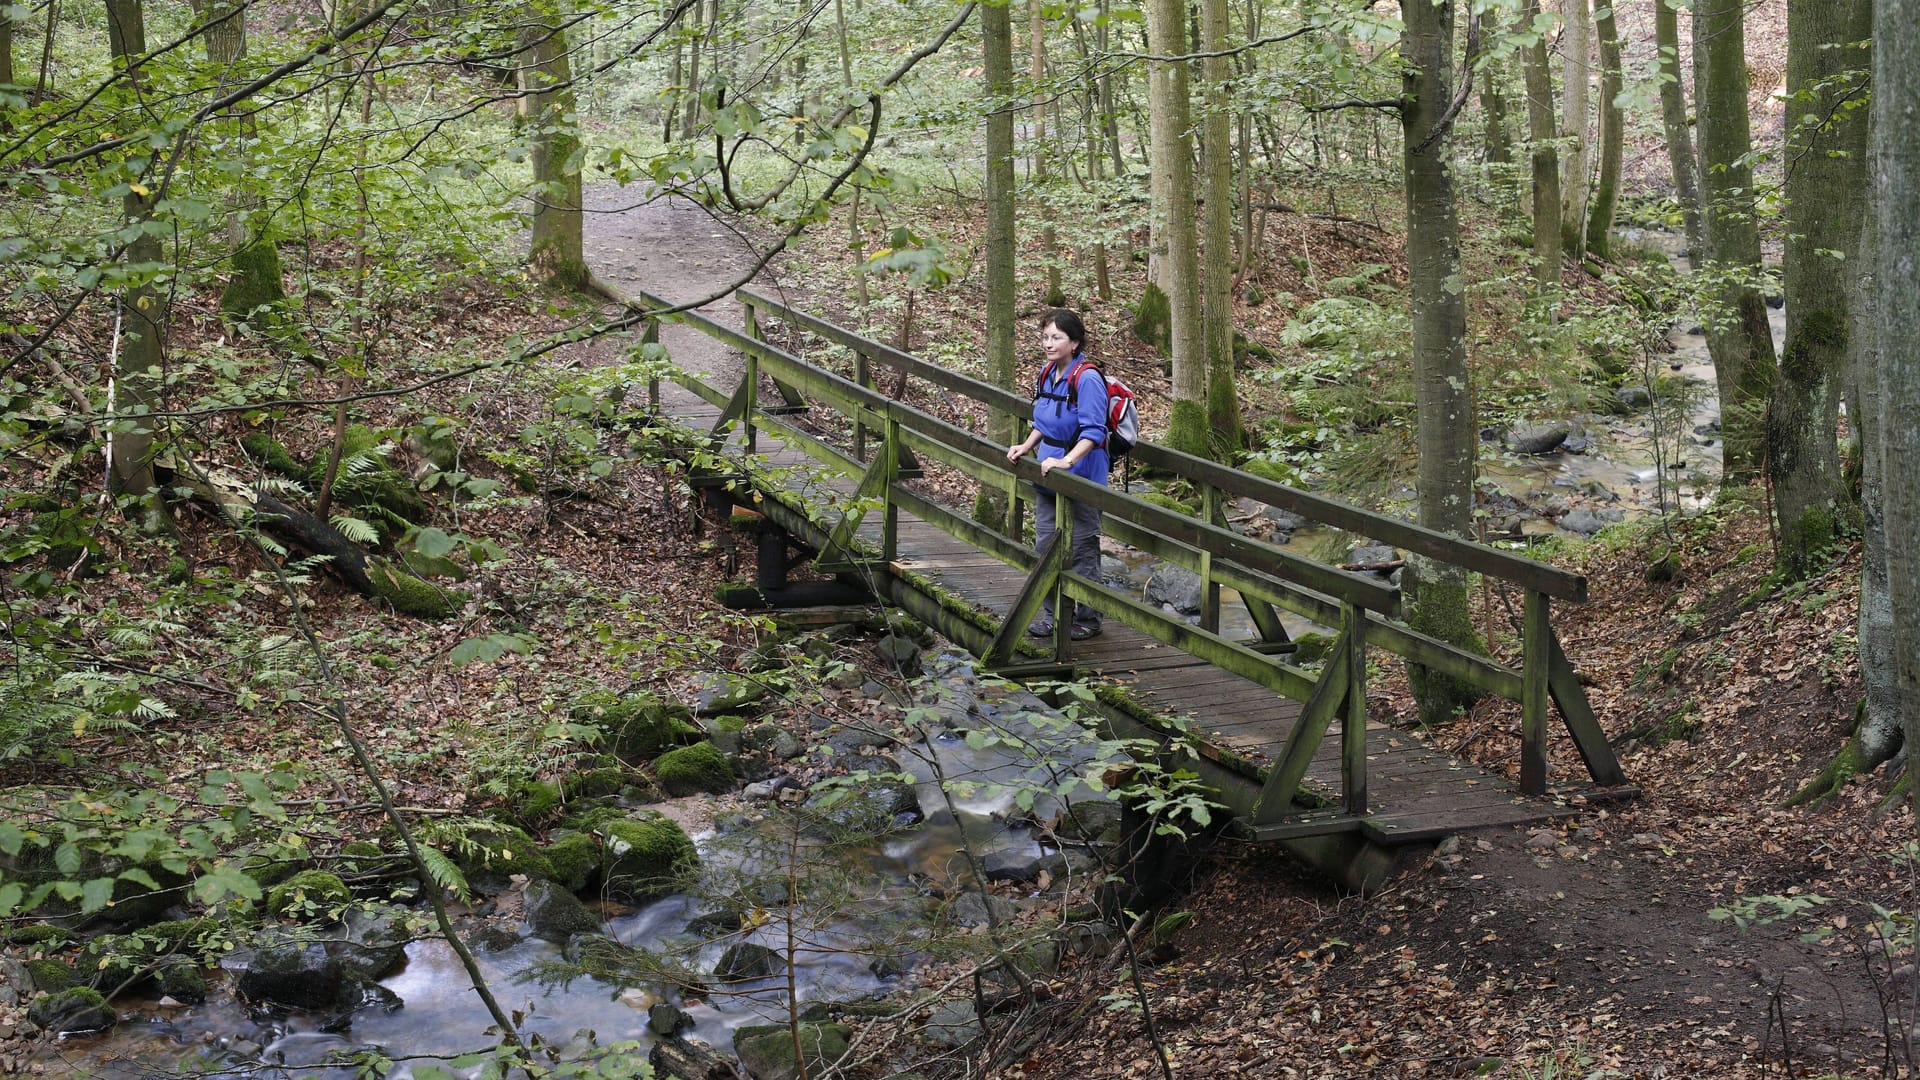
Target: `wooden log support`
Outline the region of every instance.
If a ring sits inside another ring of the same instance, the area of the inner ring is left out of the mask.
[[[1525,595],[1523,607],[1523,688],[1521,700],[1520,787],[1524,794],[1541,795],[1545,793],[1547,780],[1546,737],[1552,645],[1552,635],[1549,623],[1548,599],[1544,594],[1530,590]]]
[[[1015,654],[1015,648],[1028,625],[1039,615],[1046,600],[1057,588],[1062,569],[1066,565],[1068,546],[1061,542],[1063,533],[1057,532],[1037,558],[1033,569],[1024,582],[999,630],[981,655],[984,665],[990,669],[998,669],[1011,663]]]
[[[1368,813],[1366,674],[1366,642],[1367,620],[1365,613],[1349,603],[1345,608],[1343,635],[1347,643],[1347,688],[1342,715],[1342,778],[1345,806],[1348,813],[1358,817]]]
[[[1251,823],[1257,825],[1277,821],[1289,813],[1312,760],[1335,716],[1343,712],[1354,668],[1348,661],[1353,637],[1345,628],[1326,658],[1322,673],[1297,723],[1269,772],[1260,794]]]
[[[898,559],[899,504],[892,494],[898,483],[890,482],[883,487],[882,559],[888,562]],[[885,439],[881,451],[886,463],[885,468],[886,475],[897,481],[903,449],[898,422],[889,418],[885,430]]]
[[[1593,711],[1583,688],[1557,637],[1549,626],[1548,635],[1551,652],[1548,688],[1594,782],[1605,787],[1626,784],[1626,777]]]
[[[1198,570],[1201,586],[1199,625],[1210,632],[1218,633],[1220,624],[1220,603],[1221,587],[1213,572],[1214,557],[1211,551],[1203,549],[1199,554],[1200,566]],[[1227,525],[1218,488],[1211,485],[1202,485],[1203,517],[1221,528]]]
[[[854,355],[855,384],[869,390],[873,389],[871,365],[868,355],[864,350],[856,349]],[[860,410],[853,412],[853,453],[857,460],[866,460],[866,452],[867,428]]]
[[[821,548],[815,560],[816,568],[824,572],[837,572],[858,569],[851,561],[853,539],[868,509],[875,500],[886,500],[891,484],[892,459],[890,453],[884,452],[877,456],[862,476],[849,504],[830,534],[826,545]]]
[[[761,411],[768,415],[795,415],[809,412],[811,407],[802,394],[776,375],[772,378],[773,384],[782,401],[782,405],[767,407]],[[760,330],[758,314],[755,306],[751,303],[744,303],[744,328],[747,336],[761,343],[765,342],[764,334]]]
[[[658,375],[650,375],[647,382],[648,390],[648,402],[647,411],[649,416],[657,417],[661,412],[660,391],[660,380]],[[659,320],[650,318],[644,322],[641,338],[642,346],[659,344],[660,338]]]

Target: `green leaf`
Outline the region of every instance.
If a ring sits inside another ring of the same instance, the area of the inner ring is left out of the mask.
[[[90,914],[106,907],[111,901],[116,878],[94,878],[85,882],[82,891],[82,914]]]
[[[413,550],[423,555],[434,558],[443,558],[452,554],[457,548],[457,544],[444,530],[433,527],[418,529],[412,539]]]
[[[229,896],[234,896],[255,901],[262,897],[260,885],[250,877],[229,864],[222,863],[201,875],[194,883],[195,898],[204,904],[214,904]]]
[[[21,907],[24,894],[22,886],[16,883],[9,882],[0,885],[0,918],[10,917],[17,913]]]
[[[11,857],[19,854],[25,841],[25,833],[10,823],[0,822],[0,852]]]

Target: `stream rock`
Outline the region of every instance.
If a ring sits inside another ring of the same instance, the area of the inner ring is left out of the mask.
[[[737,1029],[734,1036],[735,1051],[750,1076],[757,1080],[796,1080],[801,1075],[800,1062],[796,1059],[793,1033],[787,1025],[750,1025]],[[848,1054],[850,1030],[839,1023],[802,1022],[798,1028],[799,1040],[806,1064],[806,1076],[818,1075],[831,1063],[840,1062]]]
[[[708,676],[694,694],[696,714],[709,717],[742,711],[766,697],[769,688],[763,682],[728,673],[716,673]]]
[[[1504,442],[1508,449],[1517,454],[1534,456],[1548,454],[1559,448],[1568,438],[1570,430],[1567,426],[1547,424],[1509,430],[1505,435]]]
[[[665,1038],[656,1042],[649,1053],[648,1059],[658,1076],[674,1078],[678,1080],[738,1080],[733,1063],[702,1041],[677,1038]]]
[[[876,835],[920,822],[924,817],[913,784],[903,780],[888,780],[854,787],[829,787],[816,789],[807,799],[803,807],[818,821],[828,828],[852,834]]]
[[[952,1048],[965,1047],[985,1034],[975,1003],[970,1000],[949,1000],[936,1005],[923,1027],[923,1036],[932,1044]]]
[[[714,972],[715,977],[723,982],[740,982],[773,976],[786,968],[786,961],[780,954],[765,946],[749,942],[732,945],[722,955]]]
[[[975,891],[965,891],[955,898],[946,910],[947,917],[956,925],[967,927],[988,925],[990,920],[995,924],[1004,924],[1014,917],[1016,910],[1012,903],[1001,897]]]
[[[551,881],[536,881],[529,884],[525,894],[525,919],[529,932],[537,938],[563,945],[574,933],[596,933],[601,931],[600,919],[583,904],[573,893]]]
[[[406,958],[401,947],[365,944],[341,938],[318,938],[274,929],[250,946],[237,949],[222,960],[222,966],[234,973],[235,992],[245,1000],[292,1008],[351,1012],[367,1006],[381,1006],[390,1011],[401,1006],[400,998],[375,981],[399,968]]]
[[[880,638],[876,644],[876,651],[903,676],[911,678],[920,676],[923,672],[920,646],[910,638],[898,634],[890,633]]]
[[[1181,566],[1165,562],[1155,564],[1144,589],[1144,598],[1148,603],[1160,605],[1182,614],[1194,614],[1200,611],[1202,596],[1201,581],[1199,575]]]
[[[33,999],[28,1005],[26,1017],[30,1022],[51,1033],[58,1035],[100,1031],[113,1027],[117,1021],[117,1014],[98,991],[84,987],[72,987]]]

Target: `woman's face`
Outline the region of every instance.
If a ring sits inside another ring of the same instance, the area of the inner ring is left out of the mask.
[[[1071,360],[1077,350],[1078,343],[1051,322],[1042,327],[1041,338],[1044,354],[1058,369]]]

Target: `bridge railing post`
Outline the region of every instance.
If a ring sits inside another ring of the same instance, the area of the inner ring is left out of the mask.
[[[657,374],[650,374],[647,381],[648,397],[647,412],[653,416],[658,416],[660,412],[660,380]],[[643,345],[658,344],[660,337],[659,320],[648,317],[645,321],[641,340]]]
[[[855,382],[864,389],[873,390],[873,380],[871,374],[871,362],[865,350],[856,349],[854,353]],[[857,409],[853,415],[853,452],[856,459],[865,463],[867,430]],[[900,458],[896,456],[894,460],[896,466]]]
[[[1523,608],[1521,729],[1520,752],[1520,789],[1526,795],[1543,795],[1546,791],[1547,772],[1546,753],[1546,734],[1548,729],[1549,689],[1553,648],[1549,616],[1549,598],[1543,593],[1527,590]]]
[[[883,515],[882,532],[882,558],[889,563],[896,561],[898,556],[898,535],[899,507],[893,496],[894,485],[898,483],[903,447],[900,426],[896,418],[889,416],[884,429],[884,444],[878,451],[885,456],[885,482],[881,489]]]
[[[1213,553],[1203,547],[1198,553],[1201,590],[1199,625],[1208,632],[1218,633],[1220,625],[1220,586],[1213,573]],[[1210,484],[1201,484],[1203,520],[1213,523],[1224,519],[1220,488]]]
[[[1366,759],[1367,736],[1366,671],[1366,611],[1351,602],[1342,603],[1342,631],[1347,640],[1345,659],[1347,666],[1347,696],[1342,716],[1341,760],[1345,807],[1348,813],[1357,816],[1366,815],[1368,808],[1368,779]]]

